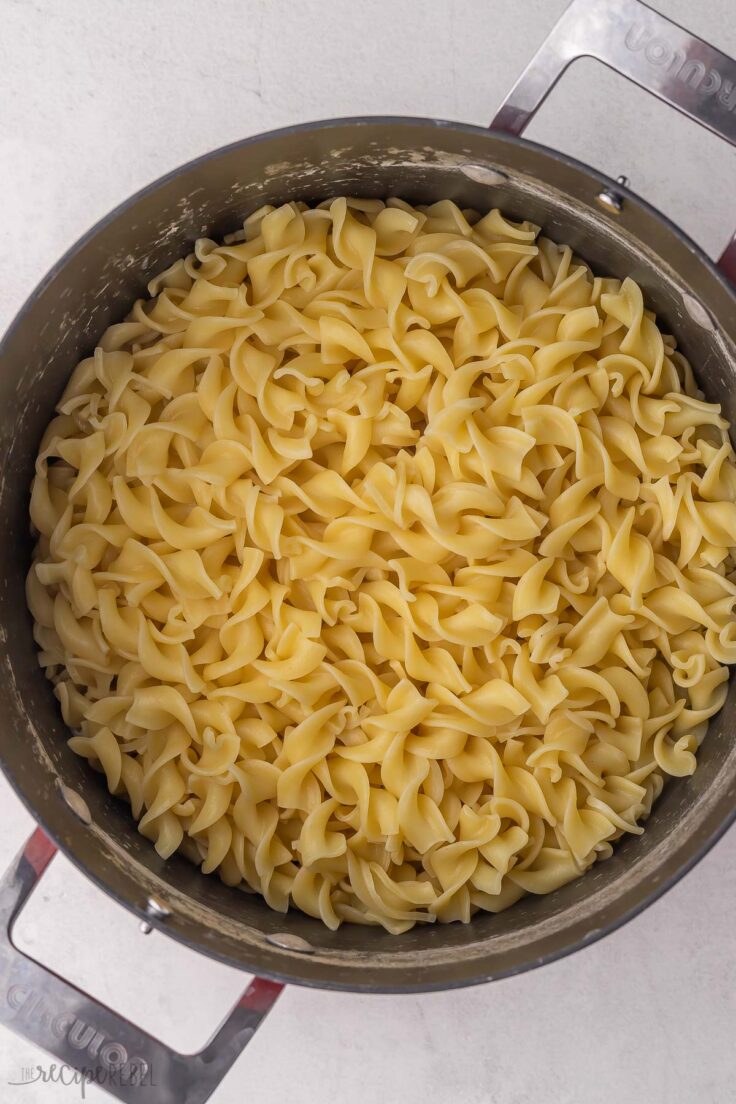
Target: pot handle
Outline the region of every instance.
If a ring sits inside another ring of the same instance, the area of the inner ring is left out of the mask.
[[[736,147],[736,61],[638,0],[572,0],[507,96],[491,124],[492,128],[519,136],[571,62],[585,56],[596,58]],[[736,233],[717,263],[724,274],[736,285],[736,237]]]
[[[36,829],[0,881],[0,1023],[54,1055],[62,1065],[19,1071],[19,1084],[42,1079],[83,1085],[96,1083],[125,1104],[204,1104],[245,1047],[280,994],[282,984],[254,977],[235,1007],[202,1050],[194,1054],[181,1054],[18,950],[12,941],[12,926],[57,849],[40,828]]]

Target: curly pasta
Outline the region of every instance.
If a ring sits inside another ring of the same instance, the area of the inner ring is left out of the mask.
[[[477,909],[500,911],[526,893],[551,892],[608,855],[622,833],[639,833],[666,775],[689,776],[710,717],[721,707],[735,650],[736,466],[725,419],[698,391],[688,364],[658,327],[636,283],[596,277],[571,251],[492,211],[482,217],[445,200],[430,206],[339,198],[311,209],[299,203],[258,210],[224,245],[200,239],[192,254],[153,280],[124,323],[108,328],[93,355],[78,364],[40,445],[30,515],[39,539],[27,586],[41,663],[54,684],[74,750],[104,772],[110,792],[128,798],[140,829],[164,858],[179,849],[228,883],[257,891],[277,911],[292,904],[335,929],[344,921],[378,924],[397,934],[422,921],[468,921]]]

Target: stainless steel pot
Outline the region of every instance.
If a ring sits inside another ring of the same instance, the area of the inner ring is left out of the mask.
[[[445,197],[482,210],[493,206],[541,224],[550,237],[571,244],[596,270],[637,279],[646,298],[690,358],[709,399],[721,402],[726,416],[736,420],[736,295],[736,244],[732,243],[717,268],[679,229],[625,188],[585,165],[518,137],[569,61],[592,54],[736,145],[736,63],[635,0],[575,0],[509,95],[490,130],[428,119],[370,118],[329,121],[277,131],[222,148],[173,172],[135,195],[91,230],[49,273],[22,310],[2,344],[0,382],[2,439],[0,613],[2,636],[0,702],[4,723],[0,759],[8,778],[45,831],[36,833],[0,886],[0,920],[6,933],[55,848],[44,832],[100,887],[146,921],[203,953],[275,981],[256,981],[208,1047],[199,1055],[181,1056],[17,952],[6,934],[0,947],[1,1021],[72,1064],[129,1071],[108,1086],[121,1100],[178,1104],[203,1102],[248,1040],[284,982],[375,992],[417,991],[472,984],[523,971],[584,946],[636,914],[688,870],[724,831],[736,812],[736,743],[732,737],[736,698],[733,681],[724,710],[713,721],[694,778],[668,783],[643,837],[620,842],[612,858],[549,897],[528,897],[498,916],[479,916],[469,925],[420,927],[397,938],[377,929],[346,926],[334,934],[302,913],[275,914],[260,899],[231,890],[180,858],[163,862],[136,830],[126,805],[111,798],[86,763],[67,749],[67,734],[49,686],[38,666],[22,588],[29,561],[28,493],[38,441],[73,366],[110,322],[121,319],[151,276],[185,253],[202,233],[218,237],[236,228],[250,209],[295,198],[315,202],[333,194],[398,195],[418,204]],[[145,1069],[155,1069],[157,1086],[146,1084]]]

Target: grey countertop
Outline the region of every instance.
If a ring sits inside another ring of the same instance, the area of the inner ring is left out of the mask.
[[[272,127],[319,118],[374,113],[435,116],[485,124],[563,6],[564,0],[308,0],[73,0],[0,0],[0,329],[4,328],[46,269],[97,218],[146,182],[211,148]],[[640,1104],[725,1104],[736,1099],[736,945],[733,916],[736,899],[736,831],[732,830],[694,871],[643,915],[595,946],[536,972],[475,989],[418,997],[371,997],[288,989],[213,1098],[214,1104],[349,1101],[353,1104]],[[158,934],[142,937],[134,920],[57,856],[17,927],[21,946],[162,1038],[183,1049],[194,1049],[206,1039],[244,987],[244,976],[187,951]],[[635,189],[672,217],[715,256],[736,227],[736,151],[588,59],[566,74],[528,131],[528,136],[571,153],[614,176],[625,173]],[[10,1033],[0,1030],[0,1100],[5,1104],[62,1104],[80,1099],[80,1087],[35,1083],[32,1068],[51,1059]],[[656,7],[731,54],[736,54],[732,0],[657,0]],[[33,826],[31,819],[0,778],[0,862],[7,864]],[[85,1098],[98,1104],[109,1097],[89,1087]]]

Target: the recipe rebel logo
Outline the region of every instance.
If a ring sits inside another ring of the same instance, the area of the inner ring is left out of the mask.
[[[110,1091],[118,1087],[138,1087],[157,1084],[149,1067],[145,1073],[136,1076],[124,1070],[108,1070],[102,1067],[84,1067],[76,1068],[64,1063],[52,1063],[22,1066],[16,1075],[9,1078],[5,1084],[16,1088],[35,1084],[56,1085],[79,1089],[80,1099],[87,1100],[87,1086],[95,1085]]]
[[[14,984],[7,991],[7,1002],[17,1019],[39,1024],[50,1032],[53,1037],[79,1052],[80,1062],[73,1065],[55,1062],[22,1067],[15,1079],[8,1079],[7,1084],[17,1086],[37,1083],[79,1086],[84,1100],[86,1085],[95,1084],[103,1087],[155,1085],[152,1068],[144,1059],[129,1055],[126,1047],[81,1018],[71,1009],[60,1010],[50,1008],[43,995],[27,985]]]

